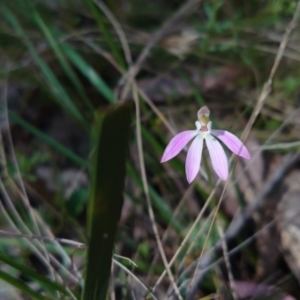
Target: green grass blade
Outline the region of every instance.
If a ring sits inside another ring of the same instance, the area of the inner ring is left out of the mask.
[[[76,119],[77,119],[87,130],[88,126],[84,117],[78,109],[63,87],[59,82],[51,70],[41,57],[39,56],[27,35],[25,33],[17,20],[12,12],[5,6],[1,4],[0,8],[0,12],[2,12],[2,16],[11,24],[15,31],[20,37],[26,46],[34,61],[41,71],[48,85],[55,97],[57,103],[61,106]]]
[[[33,6],[32,7],[32,12],[33,18],[44,34],[53,50],[54,51],[64,70],[67,75],[70,79],[73,84],[73,85],[79,94],[85,102],[90,111],[93,113],[94,109],[93,106],[90,101],[85,94],[85,92],[81,83],[72,69],[60,48],[60,46],[57,42],[53,35],[53,34],[50,29],[45,23]]]
[[[101,15],[93,0],[87,0],[86,2],[98,25],[105,39],[111,50],[114,57],[123,69],[125,69],[125,65],[122,57],[119,53],[119,51],[115,43],[111,37],[111,35],[106,28],[105,24]]]
[[[79,53],[75,51],[72,47],[66,44],[61,44],[61,48],[72,62],[77,68],[90,82],[106,99],[107,101],[111,103],[115,103],[116,101],[115,97],[112,90],[110,88],[97,73],[79,54]]]
[[[96,148],[94,156],[94,161],[92,173],[92,186],[91,197],[88,209],[89,244],[87,256],[86,276],[84,289],[82,300],[105,300],[110,276],[113,251],[118,222],[120,217],[123,203],[123,193],[126,164],[126,158],[130,128],[132,107],[127,104],[123,104],[100,117],[97,123]]]
[[[41,293],[35,291],[28,287],[25,283],[9,274],[1,270],[0,271],[0,279],[8,283],[17,289],[18,289],[24,293],[25,294],[31,297],[30,299],[43,300],[48,300],[52,299],[54,300],[54,298],[50,298],[43,295],[41,295]]]
[[[1,254],[0,255],[0,261],[1,261],[10,266],[18,270],[27,277],[27,276],[32,278],[37,282],[38,282],[44,287],[54,296],[56,295],[56,291],[58,291],[66,295],[70,294],[69,293],[65,287],[65,286],[52,281],[36,272],[18,262],[14,259],[12,259],[5,255]]]
[[[10,119],[18,124],[34,135],[39,139],[52,147],[61,153],[80,166],[86,168],[88,170],[89,166],[88,162],[84,160],[84,159],[77,155],[66,147],[65,147],[60,143],[46,134],[41,131],[31,124],[20,117],[16,114],[10,111],[8,114]],[[4,110],[2,109],[4,108],[0,107],[0,111]]]

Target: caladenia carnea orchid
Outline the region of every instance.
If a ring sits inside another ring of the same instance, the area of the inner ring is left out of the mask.
[[[161,162],[165,162],[176,156],[186,146],[188,142],[194,139],[189,148],[187,154],[185,167],[186,171],[187,180],[190,184],[195,179],[200,169],[201,160],[204,140],[205,140],[211,160],[213,168],[219,177],[223,180],[227,180],[228,176],[228,161],[224,150],[220,143],[217,139],[221,140],[232,152],[244,158],[249,159],[251,158],[250,153],[240,139],[228,131],[222,130],[212,130],[211,127],[212,123],[209,119],[210,112],[207,106],[203,106],[198,112],[198,121],[195,122],[196,130],[183,131],[172,138],[165,150],[161,160]]]

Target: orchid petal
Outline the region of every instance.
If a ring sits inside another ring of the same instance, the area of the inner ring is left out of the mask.
[[[251,158],[251,156],[249,152],[245,146],[241,141],[241,140],[231,133],[227,131],[219,130],[212,130],[211,133],[217,137],[219,139],[234,153],[244,158],[249,159]]]
[[[210,135],[206,137],[206,142],[209,153],[211,159],[212,165],[214,169],[217,174],[222,180],[226,180],[228,177],[228,164],[226,155],[220,143],[211,135]]]
[[[201,136],[197,136],[192,143],[189,149],[187,154],[186,163],[185,168],[186,166],[186,171],[187,181],[190,183],[194,180],[200,169],[201,160],[203,145],[203,140]]]
[[[186,145],[188,142],[198,134],[198,130],[192,130],[188,131],[185,131],[178,134],[173,137],[167,146],[162,157],[161,162],[164,162],[169,160],[176,156]]]

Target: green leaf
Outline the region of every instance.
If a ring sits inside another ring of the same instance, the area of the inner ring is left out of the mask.
[[[82,300],[102,300],[106,299],[107,289],[110,276],[111,266],[115,237],[123,203],[123,197],[124,181],[126,169],[126,158],[130,128],[131,118],[131,107],[127,104],[123,104],[103,115],[101,115],[96,124],[96,147],[93,159],[92,182],[92,188],[90,202],[88,208],[88,217],[89,245],[87,255],[86,276],[84,289]]]

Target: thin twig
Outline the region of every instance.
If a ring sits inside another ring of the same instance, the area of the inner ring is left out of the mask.
[[[56,258],[50,255],[50,258],[53,263],[58,269],[61,268],[69,277],[74,283],[78,283],[78,279],[71,274],[64,266],[60,264]],[[11,218],[6,211],[1,201],[0,202],[0,210],[4,218],[8,223],[15,231],[16,232],[20,231],[19,230],[14,223]],[[42,254],[37,247],[36,244],[28,242],[28,239],[26,239],[26,244],[28,245],[29,249],[31,249],[43,263],[46,263],[44,258]],[[75,296],[69,291],[72,298],[75,299]],[[58,276],[60,275],[56,274],[60,280],[62,283],[62,279]],[[2,185],[2,183],[0,180],[0,185]]]
[[[271,150],[281,150],[288,149],[296,147],[300,147],[300,141],[294,141],[296,142],[291,142],[281,143],[270,145],[265,145],[257,147],[258,149],[262,151]]]
[[[203,224],[202,222],[201,227],[197,233],[197,234],[193,239],[191,243],[185,253],[185,257],[182,260],[178,268],[180,271],[185,261],[185,258],[189,256],[192,250],[195,246],[196,241],[199,241],[201,236],[203,233],[206,228],[207,230],[207,226],[210,221],[212,218],[215,212],[215,209],[212,209],[209,215],[205,218]]]
[[[46,241],[52,241],[50,242],[56,241],[60,243],[75,247],[79,249],[86,249],[87,247],[85,244],[75,241],[67,239],[61,238],[52,237],[46,236],[41,236],[37,235],[25,234],[14,232],[8,232],[6,231],[0,230],[0,235],[1,237],[12,238],[24,238],[32,240],[34,239]]]
[[[229,180],[227,180],[224,187],[221,195],[214,213],[213,216],[211,224],[207,234],[205,240],[203,247],[202,247],[200,255],[197,266],[194,273],[193,278],[189,287],[188,295],[187,299],[192,299],[193,297],[193,292],[191,292],[195,289],[194,286],[198,284],[194,284],[195,279],[197,274],[198,269],[200,265],[201,259],[204,253],[205,248],[208,241],[209,236],[212,229],[217,216],[217,214],[221,205],[223,199],[228,185],[229,185]],[[232,169],[231,173],[234,171]],[[229,177],[231,177],[231,174],[230,175]]]
[[[174,15],[165,21],[158,31],[155,32],[153,36],[146,45],[141,52],[136,61],[130,68],[123,76],[120,82],[120,85],[125,85],[120,98],[121,101],[124,101],[127,97],[132,79],[137,75],[141,68],[143,63],[148,56],[152,48],[167,34],[173,29],[175,24],[179,22],[184,16],[194,11],[196,7],[200,4],[201,0],[190,0],[181,6],[181,7]]]
[[[175,291],[176,295],[179,299],[184,300],[181,296],[178,288],[175,281],[172,273],[168,265],[168,263],[158,231],[152,206],[150,198],[149,193],[147,178],[145,168],[143,152],[143,148],[142,141],[140,123],[140,113],[139,102],[136,85],[134,83],[133,88],[133,92],[135,101],[136,109],[136,127],[137,141],[139,161],[140,165],[143,185],[144,191],[146,198],[148,211],[152,226],[152,228],[157,244],[160,255],[167,273],[170,279],[172,285]]]
[[[86,250],[87,249],[87,245],[76,241],[62,238],[51,237],[47,236],[42,236],[26,234],[23,234],[15,232],[10,232],[2,230],[0,230],[0,236],[6,238],[18,238],[35,239],[47,241],[52,241],[50,242],[56,241],[62,244],[68,245],[69,246],[74,247],[77,249],[82,249]],[[131,264],[135,267],[139,266],[133,261],[130,258],[115,254],[114,253],[114,257],[128,261]]]
[[[151,295],[152,299],[157,300],[157,298],[155,296],[147,286],[137,277],[136,277],[134,273],[133,273],[127,268],[119,262],[117,260],[113,259],[113,263],[115,264],[122,269],[136,281],[143,287],[145,291],[149,293]]]
[[[213,194],[211,193],[210,197],[207,200],[202,208],[193,224],[186,235],[185,236],[184,240],[183,240],[178,248],[170,261],[168,266],[171,267],[180,253],[187,241],[190,237],[194,230],[196,226],[202,217],[206,210],[210,202],[213,198]],[[156,291],[155,290],[162,281],[164,277],[166,274],[166,269],[161,275],[155,284],[153,288],[153,291]]]
[[[174,220],[180,214],[182,206],[186,201],[187,198],[191,195],[193,187],[194,186],[190,185],[181,198],[173,214],[168,226],[164,232],[162,238],[162,243],[164,243],[168,237],[169,231],[172,227],[172,220]],[[147,283],[150,279],[150,277],[151,271],[159,256],[156,253],[151,263],[151,266],[147,275],[147,277],[146,281]],[[171,260],[169,263],[169,267],[173,266],[172,265]]]
[[[154,103],[151,100],[144,91],[140,88],[138,88],[139,93],[144,100],[149,106],[152,110],[160,119],[164,124],[169,131],[174,135],[176,134],[176,132],[170,123],[164,116]]]
[[[29,202],[25,187],[24,186],[19,168],[15,152],[12,138],[10,130],[8,114],[7,103],[7,92],[8,84],[6,80],[4,84],[4,89],[3,98],[1,104],[3,110],[4,116],[4,124],[6,129],[7,143],[14,166],[16,170],[18,186],[15,183],[10,177],[7,171],[6,162],[3,166],[2,172],[6,175],[5,177],[9,179],[11,184],[14,185],[16,190],[19,194],[23,204],[27,211],[30,220],[33,227],[34,233],[39,235],[40,233],[38,225],[34,215],[33,210]],[[10,201],[10,197],[7,195],[5,199],[19,223],[26,231],[31,233],[31,231],[27,225],[23,221],[16,209],[12,201]],[[51,274],[53,280],[55,280],[54,271],[50,263],[49,256],[45,247],[41,242],[41,250],[46,258],[45,262],[50,274]],[[4,151],[1,152],[3,156],[2,161],[6,160]],[[3,147],[3,144],[0,146]]]
[[[109,9],[103,2],[104,1],[94,0],[94,2],[102,11],[106,16],[113,26],[120,40],[125,56],[125,58],[128,64],[131,65],[132,61],[131,51],[130,50],[127,40],[126,36],[120,24],[117,20],[113,14]]]
[[[224,258],[226,266],[228,272],[228,276],[231,289],[232,297],[233,295],[234,300],[238,300],[238,298],[235,289],[236,291],[235,286],[234,279],[230,262],[228,254],[228,251],[227,244],[224,237],[224,232],[221,225],[220,226],[219,218],[217,221],[217,226],[221,240],[222,247],[223,253]]]
[[[116,61],[112,55],[97,45],[90,39],[84,37],[78,36],[78,39],[88,46],[90,48],[96,53],[98,54],[108,61],[118,72],[123,73],[123,70]]]
[[[245,225],[254,212],[260,208],[263,202],[266,197],[281,180],[290,169],[292,167],[300,160],[300,155],[298,154],[292,156],[288,155],[282,166],[276,171],[266,184],[262,191],[258,194],[256,196],[250,204],[236,216],[225,233],[224,238],[227,243],[235,237]],[[195,279],[194,288],[191,289],[190,295],[192,296],[200,282],[205,274],[206,274],[207,268],[211,263],[213,259],[214,253],[221,249],[221,241],[218,241],[215,246],[204,255],[198,269],[197,277]],[[181,277],[184,277],[190,268],[189,268],[182,273]]]
[[[247,124],[242,137],[242,140],[246,140],[254,123],[256,119],[259,114],[272,90],[273,81],[277,70],[281,61],[283,57],[286,46],[289,40],[291,34],[294,28],[296,28],[300,12],[300,1],[298,1],[298,4],[291,21],[287,27],[284,35],[281,42],[270,73],[269,77],[262,90],[255,107]]]
[[[114,253],[114,257],[116,257],[127,261],[132,265],[135,267],[139,267],[138,266],[134,261],[127,257],[115,254]]]

